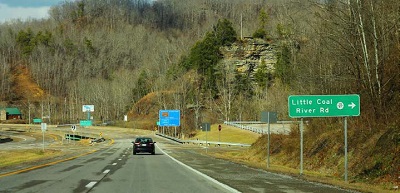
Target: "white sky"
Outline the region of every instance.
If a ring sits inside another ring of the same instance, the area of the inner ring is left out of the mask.
[[[48,11],[50,10],[51,6],[55,6],[67,1],[76,1],[74,0],[0,0],[0,24],[10,21],[18,19],[25,21],[30,18],[33,19],[40,19],[49,17]],[[154,2],[156,0],[149,0],[150,2]]]
[[[11,7],[6,4],[4,4],[0,2],[0,23],[2,23],[13,20],[14,19],[20,19],[24,21],[25,20],[31,18],[39,19],[42,18],[46,18],[49,16],[48,13],[50,6],[32,7],[21,7],[23,6],[17,7]]]

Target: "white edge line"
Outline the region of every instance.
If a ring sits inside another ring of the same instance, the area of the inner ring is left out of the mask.
[[[106,170],[102,173],[106,174],[110,172],[109,168],[108,170]]]
[[[164,154],[170,158],[174,161],[190,170],[203,177],[219,185],[229,191],[233,193],[239,193],[241,192],[227,185],[222,183],[211,177],[185,164],[174,158],[165,152],[156,144],[157,148]]]

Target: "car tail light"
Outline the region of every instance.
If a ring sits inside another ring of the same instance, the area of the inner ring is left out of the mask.
[[[133,143],[136,145],[140,145],[140,143]]]

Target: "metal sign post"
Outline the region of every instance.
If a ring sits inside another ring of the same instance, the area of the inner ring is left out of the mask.
[[[44,151],[45,146],[44,141],[44,131],[42,131],[43,137],[42,136],[43,140],[43,146],[42,150]]]
[[[303,172],[303,132],[304,128],[303,123],[303,117],[344,117],[344,155],[344,164],[345,170],[344,179],[347,183],[348,179],[348,155],[347,132],[347,117],[352,116],[360,116],[360,96],[355,94],[351,95],[299,95],[289,96],[288,101],[288,106],[289,116],[293,118],[301,118],[300,129],[301,140],[300,149],[300,176]]]
[[[300,175],[304,174],[303,173],[303,130],[304,132],[303,118],[301,118],[300,129]]]
[[[201,126],[202,131],[205,131],[206,133],[206,153],[208,153],[208,149],[207,151],[208,147],[208,132],[210,129],[210,123],[202,123]]]
[[[91,118],[90,113],[93,112],[94,112],[94,105],[83,105],[82,107],[82,111],[87,113],[87,120],[85,121],[81,121],[81,123],[84,122],[84,126],[92,126]],[[82,124],[81,125],[82,127]]]
[[[267,152],[268,150],[267,155],[267,168],[271,167],[270,166],[270,133],[271,135],[270,130],[270,112],[268,112],[268,143]]]
[[[177,138],[177,127],[175,125],[174,130],[174,137]]]
[[[264,111],[262,112],[261,113],[261,122],[266,122],[268,125],[267,130],[268,128],[268,136],[267,153],[267,168],[271,167],[270,166],[270,134],[271,136],[270,128],[270,124],[272,123],[276,123],[277,121],[277,113],[275,112]]]
[[[347,155],[348,151],[347,136],[347,117],[344,117],[344,137],[345,143],[344,150],[345,156],[344,160],[345,158],[344,166],[345,171],[345,175],[344,178],[346,183],[348,180],[348,153]]]
[[[210,124],[206,124],[206,153],[208,153],[208,135],[207,137],[208,133],[207,125],[208,125]]]
[[[44,138],[44,134],[47,129],[47,124],[45,123],[41,123],[42,136],[43,142],[43,146],[42,150],[44,151],[45,147]]]

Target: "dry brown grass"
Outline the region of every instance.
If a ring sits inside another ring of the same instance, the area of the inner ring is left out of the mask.
[[[224,152],[216,150],[214,152],[211,147],[208,155],[221,159],[229,160],[231,161],[249,166],[253,168],[263,169],[264,170],[284,174],[301,178],[307,180],[336,186],[348,189],[353,190],[364,192],[391,193],[398,191],[390,190],[391,185],[383,186],[385,185],[374,185],[365,183],[355,182],[346,182],[342,179],[322,172],[318,172],[306,170],[303,170],[303,174],[301,177],[299,174],[299,169],[276,164],[273,163],[279,163],[273,155],[270,159],[270,166],[268,169],[267,166],[266,159],[261,159],[254,156],[248,148],[241,149],[237,149]]]
[[[49,158],[59,156],[64,154],[61,150],[45,149],[44,151],[40,149],[25,149],[23,150],[4,151],[0,151],[0,168],[27,163],[28,163],[40,160],[44,160]]]

